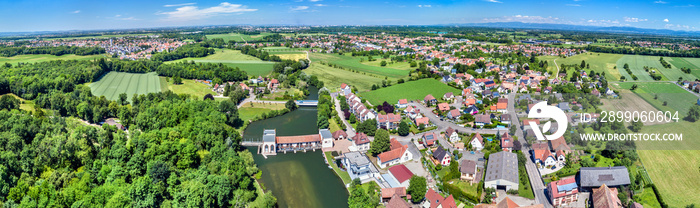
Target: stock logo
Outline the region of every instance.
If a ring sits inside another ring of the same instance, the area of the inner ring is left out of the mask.
[[[550,118],[555,120],[558,125],[557,131],[551,135],[543,135],[543,132],[548,132],[551,127],[551,121],[546,122],[543,126],[542,131],[533,120],[528,122],[538,140],[554,140],[563,136],[568,126],[568,122],[566,114],[559,108],[557,107],[547,105],[547,101],[543,101],[536,104],[531,108],[528,114],[528,118],[546,119]]]

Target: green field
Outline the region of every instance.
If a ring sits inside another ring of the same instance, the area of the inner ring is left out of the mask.
[[[170,61],[165,63],[174,63],[182,61],[194,61],[198,63],[222,63],[228,66],[233,67],[238,67],[242,70],[247,72],[249,76],[252,75],[256,76],[269,74],[273,70],[274,62],[263,61],[255,57],[243,54],[238,50],[222,49],[217,49],[214,54],[205,57],[195,58],[187,58]]]
[[[206,35],[207,39],[211,39],[220,38],[226,41],[232,40],[238,42],[244,42],[254,40],[259,40],[266,36],[273,34],[271,33],[262,33],[258,35],[248,35],[236,33],[230,33],[228,34],[222,34]]]
[[[620,77],[620,73],[615,68],[617,61],[623,56],[619,54],[597,53],[586,53],[564,58],[556,56],[544,56],[538,57],[539,60],[548,61],[548,69],[552,74],[556,73],[557,69],[554,63],[555,58],[556,60],[556,64],[560,65],[564,64],[568,65],[573,64],[579,64],[583,61],[590,65],[590,69],[585,69],[588,71],[592,70],[596,72],[601,73],[605,72],[605,76],[607,80],[612,81],[617,81]],[[573,70],[568,70],[567,79],[573,72]]]
[[[98,55],[78,56],[79,55],[70,54],[59,56],[52,55],[46,54],[38,54],[36,55],[20,55],[9,57],[0,57],[0,64],[9,63],[14,65],[20,62],[23,63],[32,63],[48,61],[59,60],[92,60],[106,57],[102,54]]]
[[[176,85],[172,84],[172,78],[169,83],[165,77],[159,77],[161,85],[161,89],[164,91],[166,90],[170,90],[177,94],[188,94],[196,96],[202,99],[206,94],[210,94],[215,95],[215,92],[212,91],[210,86],[188,79],[183,79],[181,84]]]
[[[639,203],[644,207],[661,207],[652,188],[645,188],[643,192],[634,196],[634,200]]]
[[[620,87],[626,89],[630,89],[632,85],[636,84],[638,87],[634,92],[657,109],[663,111],[679,112],[679,118],[685,116],[692,105],[696,104],[698,97],[685,90],[673,83],[665,82],[626,82],[622,83],[619,83]],[[667,101],[667,106],[663,106],[663,101]],[[655,95],[658,95],[658,99],[654,99]]]
[[[313,62],[320,61],[333,64],[362,72],[367,73],[378,75],[383,77],[385,76],[391,78],[405,78],[408,74],[409,70],[398,69],[394,68],[386,67],[375,66],[364,64],[359,60],[363,58],[366,60],[367,57],[353,57],[349,55],[326,54],[316,53],[311,53],[310,57]],[[380,59],[379,56],[375,58]]]
[[[273,110],[280,110],[285,108],[285,104],[273,103],[250,103],[250,102],[243,105],[239,108],[239,116],[243,121],[247,121],[259,116],[260,116],[265,113],[271,112]]]
[[[133,94],[143,94],[161,92],[161,85],[160,80],[156,73],[154,72],[142,74],[135,73],[115,72],[109,72],[96,82],[89,84],[93,95],[98,96],[104,96],[110,100],[116,100],[119,98],[119,94],[126,93],[129,100],[132,98]]]
[[[269,52],[269,54],[278,56],[282,59],[296,60],[303,59],[308,59],[307,57],[307,53],[305,52],[276,52],[272,51],[274,52]]]
[[[309,68],[303,70],[303,72],[309,75],[316,75],[320,81],[324,81],[325,87],[332,90],[340,87],[342,83],[345,83],[352,86],[357,88],[361,92],[370,90],[373,84],[381,84],[383,79],[371,76],[369,76],[349,71],[335,68],[331,67],[321,64],[312,62]]]
[[[375,106],[381,104],[385,101],[391,104],[395,104],[399,99],[418,100],[422,101],[426,95],[431,94],[436,98],[442,98],[445,93],[452,92],[456,95],[462,94],[460,90],[451,87],[435,79],[422,79],[420,80],[407,82],[402,84],[399,84],[360,94],[361,97],[366,99]]]
[[[684,80],[695,80],[697,77],[691,74],[686,74],[680,71],[680,69],[676,66],[670,69],[664,68],[661,64],[659,60],[659,56],[626,55],[617,61],[617,66],[619,71],[623,74],[627,74],[623,67],[625,63],[629,64],[631,70],[639,79],[639,81],[651,81],[653,80],[643,68],[645,66],[656,68],[669,80],[674,81],[678,80],[679,77],[683,77]],[[665,60],[673,65],[673,59],[665,56]],[[626,80],[632,80],[629,75]]]
[[[683,67],[690,68],[691,70],[691,75],[700,78],[700,58],[688,58],[674,57],[669,60],[665,59],[666,60],[674,66],[679,69]],[[688,80],[691,81],[693,80]]]

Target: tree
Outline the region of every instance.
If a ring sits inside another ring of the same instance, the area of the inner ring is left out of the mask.
[[[123,93],[119,94],[119,103],[120,105],[124,105],[128,104],[128,98],[126,93]]]
[[[691,122],[695,122],[699,120],[700,120],[700,106],[698,105],[694,105],[690,107],[688,114],[686,118],[686,120],[690,121]]]
[[[410,132],[410,128],[408,124],[405,121],[401,121],[398,128],[398,134],[401,136],[407,136]]]
[[[182,80],[180,76],[178,75],[179,76],[174,76],[173,79],[173,84],[178,85],[178,84],[182,84]]]
[[[631,124],[630,129],[631,130],[635,132],[640,132],[643,126],[643,123],[638,119],[637,121],[633,121]]]
[[[203,100],[212,100],[212,101],[214,100],[214,96],[211,94],[210,93],[206,94],[203,98]]]
[[[297,109],[297,105],[294,100],[291,99],[289,100],[285,103],[285,107],[289,110],[292,111],[296,109]]]
[[[232,101],[230,99],[226,99],[228,100],[221,101],[219,105],[219,111],[225,114],[226,116],[226,123],[229,125],[236,127],[240,126],[243,122],[239,117],[237,105]]]
[[[377,129],[375,134],[374,139],[371,143],[369,152],[374,156],[375,156],[381,153],[389,150],[391,145],[390,142],[390,137],[389,132],[383,129]]]
[[[18,109],[20,105],[20,101],[17,99],[12,95],[7,95],[7,94],[0,97],[0,109],[7,109],[9,110],[14,109]]]
[[[386,66],[387,64],[387,62],[383,60],[382,60],[380,64],[382,67]]]
[[[427,191],[427,183],[425,178],[420,176],[415,175],[411,177],[407,191],[407,193],[411,195],[412,197],[411,201],[414,203],[417,203],[423,200]]]
[[[375,119],[369,119],[362,122],[359,125],[358,123],[357,130],[358,132],[362,132],[368,135],[369,136],[374,136],[376,131],[377,131],[377,123]]]
[[[361,186],[356,186],[351,192],[351,193],[348,199],[348,206],[351,208],[373,208],[377,206],[378,201],[373,201],[370,196],[365,192],[364,188],[360,187]]]

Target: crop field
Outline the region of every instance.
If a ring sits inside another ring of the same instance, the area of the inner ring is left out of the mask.
[[[301,59],[308,59],[307,54],[306,52],[269,52],[269,54],[278,56],[282,59],[295,60],[295,61]]]
[[[462,91],[451,87],[435,79],[422,79],[420,80],[412,81],[401,84],[397,84],[392,86],[360,94],[361,97],[366,99],[375,106],[381,104],[385,101],[391,104],[395,104],[399,99],[418,100],[423,100],[426,95],[431,94],[436,98],[441,98],[446,92],[452,92],[458,96]]]
[[[654,81],[643,68],[645,66],[656,68],[669,80],[674,81],[678,80],[678,77],[682,77],[686,80],[694,80],[697,78],[690,74],[686,74],[680,71],[679,67],[673,67],[670,69],[664,68],[661,64],[659,60],[659,56],[626,55],[625,55],[617,62],[617,66],[620,73],[627,74],[623,67],[625,63],[629,64],[630,69],[639,79],[639,81]],[[665,60],[673,65],[671,58],[666,57]],[[633,80],[628,75],[627,80]]]
[[[673,83],[663,82],[626,82],[624,83],[619,83],[620,87],[624,89],[630,89],[632,85],[636,84],[638,86],[634,93],[638,95],[657,109],[663,111],[679,112],[679,118],[685,116],[692,105],[696,104],[698,97],[685,90]],[[666,106],[663,105],[664,101],[668,102]],[[656,95],[659,99],[654,99]]]
[[[142,74],[136,73],[114,72],[109,72],[96,82],[89,84],[92,92],[95,96],[104,96],[110,100],[117,100],[120,93],[126,93],[130,101],[133,94],[143,94],[161,92],[161,85],[160,80],[155,72]]]
[[[9,63],[15,65],[18,63],[32,63],[49,61],[58,60],[92,60],[101,58],[105,58],[105,56],[101,54],[97,55],[80,56],[72,54],[62,55],[63,56],[58,56],[46,54],[33,54],[31,55],[20,55],[9,57],[0,57],[0,64]]]
[[[274,62],[263,61],[255,57],[244,54],[237,50],[223,49],[217,49],[214,54],[205,57],[195,58],[187,58],[171,61],[165,63],[174,63],[182,61],[194,61],[198,63],[222,63],[228,66],[233,67],[238,67],[242,70],[247,72],[249,76],[252,75],[256,76],[261,75],[267,75],[273,70]]]
[[[620,99],[601,99],[602,104],[601,109],[605,111],[620,111],[624,112],[629,111],[631,112],[636,111],[657,111],[657,109],[642,98],[638,95],[629,91],[630,90],[620,89]],[[643,123],[646,125],[651,125],[665,123],[657,121],[651,122],[648,121]]]
[[[318,63],[311,63],[310,67],[303,70],[306,74],[311,75],[316,75],[319,80],[323,81],[325,86],[329,89],[335,89],[339,88],[342,83],[345,83],[352,86],[357,88],[361,92],[370,90],[373,84],[381,84],[383,79],[376,77],[361,74],[345,70],[335,68],[325,65]]]
[[[411,70],[410,63],[408,62],[397,62],[391,63],[390,60],[384,60],[387,61],[387,65],[383,67],[390,68],[405,70]],[[381,65],[381,61],[385,59],[377,59],[379,60],[369,62],[369,61],[360,62],[363,63],[361,64],[377,67],[382,67]],[[413,67],[416,68],[418,67]]]
[[[227,34],[220,34],[206,35],[207,39],[221,38],[225,41],[233,40],[237,42],[244,42],[252,40],[259,40],[266,36],[273,34],[271,33],[262,33],[258,35],[248,35],[237,33],[231,33]]]
[[[605,72],[605,76],[608,81],[615,81],[619,80],[620,76],[620,72],[615,68],[617,61],[623,56],[619,54],[597,53],[586,53],[564,58],[553,56],[547,56],[537,57],[541,60],[546,60],[548,63],[548,69],[552,74],[556,73],[557,69],[554,63],[555,58],[556,59],[556,63],[561,66],[563,64],[569,65],[572,64],[579,64],[584,60],[590,67],[590,69],[586,69],[587,71],[592,70],[596,72],[601,73]],[[574,70],[568,70],[567,79]],[[629,75],[627,78],[630,79]]]
[[[385,76],[391,78],[402,78],[408,75],[409,70],[405,70],[387,67],[382,67],[363,64],[360,60],[362,58],[367,58],[365,57],[353,57],[349,55],[326,54],[316,53],[311,53],[310,57],[312,61],[321,61],[338,65],[347,68],[355,70],[362,72],[369,73],[381,76]]]
[[[161,83],[161,87],[162,91],[169,90],[177,94],[188,94],[196,96],[202,99],[206,94],[210,94],[215,95],[215,94],[211,89],[211,87],[205,84],[201,83],[188,79],[183,79],[181,84],[176,85],[172,84],[172,78],[168,82],[166,77],[159,77]],[[164,85],[167,88],[163,88]]]
[[[691,75],[695,77],[700,78],[700,58],[688,58],[674,57],[669,60],[669,61],[672,65],[679,69],[684,67],[692,69],[691,70]]]

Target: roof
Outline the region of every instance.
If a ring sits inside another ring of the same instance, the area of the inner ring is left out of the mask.
[[[510,121],[511,119],[511,114],[505,114],[501,115],[501,121]]]
[[[360,145],[365,144],[370,142],[370,141],[365,133],[359,132],[361,133],[358,133],[352,138],[354,143],[357,145]]]
[[[331,132],[327,129],[321,129],[320,128],[319,133],[321,137],[321,139],[332,138],[333,138],[333,136]]]
[[[563,150],[569,152],[571,151],[570,147],[567,145],[566,141],[563,136],[557,139],[551,140],[549,140],[549,142],[550,143],[552,150],[558,151],[556,150]]]
[[[321,137],[317,134],[312,134],[314,135],[308,135],[292,136],[288,136],[276,137],[276,143],[279,144],[301,143],[304,142],[319,142],[321,141]]]
[[[381,191],[382,198],[390,198],[395,195],[397,195],[400,197],[404,197],[407,195],[406,192],[406,187],[398,187],[394,188],[382,188]]]
[[[618,197],[617,198],[618,192],[615,188],[610,189],[606,184],[602,184],[600,188],[594,188],[591,195],[593,202],[593,207],[598,208],[621,208],[622,205]]]
[[[459,170],[461,173],[472,174],[476,174],[476,162],[471,160],[462,160],[460,163]]]
[[[507,133],[509,132],[505,132],[501,137],[501,147],[504,148],[512,148],[513,146],[513,138]]]
[[[453,196],[451,195],[450,195],[446,198],[440,203],[441,207],[442,208],[455,208],[457,207]]]
[[[483,114],[478,114],[474,116],[475,118],[475,122],[482,123],[491,123],[491,121],[489,115]]]
[[[381,115],[381,114],[377,116],[377,122],[381,123],[392,122],[400,122],[401,118],[401,116],[397,114],[391,113],[389,113],[385,115]]]
[[[575,177],[571,177],[563,179],[556,181],[554,181],[549,184],[548,185],[547,191],[548,191],[551,198],[558,198],[570,195],[577,194],[578,192],[578,185],[576,182]]]
[[[458,109],[454,109],[450,111],[449,110],[449,115],[453,118],[459,117],[461,115],[459,110]]]
[[[429,94],[425,96],[424,101],[435,100],[435,98],[430,94]]]
[[[448,92],[444,94],[444,97],[452,97],[453,95],[453,93],[452,92]]]
[[[497,103],[496,108],[499,110],[503,110],[507,108],[507,103],[499,103],[501,102]]]
[[[432,145],[432,144],[436,139],[437,141],[437,135],[433,132],[429,132],[431,133],[424,133],[422,136],[422,138],[426,140],[429,144],[427,145]]]
[[[401,164],[399,165],[393,166],[389,168],[389,172],[397,179],[399,183],[403,183],[403,182],[408,180],[414,175],[405,165]]]
[[[628,171],[625,166],[617,166],[613,167],[582,167],[580,170],[580,179],[581,187],[599,187],[604,184],[606,184],[609,186],[613,186],[630,185],[630,180]]]
[[[506,198],[497,204],[497,208],[516,208],[520,206],[510,199],[511,198],[506,197]]]
[[[340,138],[341,135],[343,138],[347,138],[348,136],[346,132],[342,130],[338,130],[332,133],[333,138]]]
[[[440,203],[440,202],[444,200],[444,198],[438,193],[431,188],[429,189],[428,189],[425,195],[426,200],[430,203],[430,208],[436,208]]]
[[[263,133],[263,142],[272,142],[272,143],[276,142],[276,130],[274,129],[265,129]]]
[[[438,105],[438,109],[441,111],[446,111],[450,109],[449,104],[445,103],[439,103]]]
[[[485,177],[485,181],[490,181],[502,179],[515,183],[519,183],[518,176],[518,163],[516,154],[514,153],[502,151],[495,153],[489,155],[488,164]]]
[[[445,132],[446,134],[445,133],[446,137],[452,136],[451,135],[456,132],[456,130],[455,130],[450,127],[448,127]]]
[[[402,146],[398,148],[394,149],[384,152],[381,153],[377,156],[382,163],[386,163],[393,160],[401,158],[401,157],[406,150],[408,149],[406,144],[406,146]]]
[[[420,117],[422,118],[417,118],[415,119],[416,125],[424,124],[425,125],[429,124],[429,118],[425,117]]]
[[[360,153],[361,152],[347,152],[349,153],[344,153],[344,157],[349,160],[350,164],[357,166],[364,166],[369,165],[371,161],[365,155]]]
[[[388,208],[410,208],[411,206],[410,204],[399,196],[397,195],[393,195],[389,201],[386,206]]]
[[[408,103],[407,99],[401,99],[397,102],[400,104],[407,104]]]
[[[438,160],[442,160],[443,159],[447,156],[449,157],[450,156],[448,152],[443,149],[442,146],[437,145],[439,146],[433,153],[433,157]]]
[[[474,140],[475,139],[477,139],[482,145],[484,144],[483,139],[484,138],[480,135],[481,134],[477,132],[474,137],[470,140],[470,142]]]

